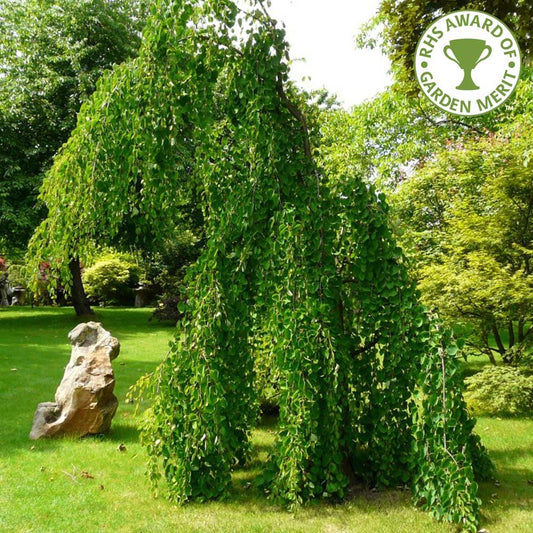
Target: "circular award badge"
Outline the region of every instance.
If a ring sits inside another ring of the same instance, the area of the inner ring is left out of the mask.
[[[453,114],[464,116],[473,116],[485,114],[500,106],[510,97],[518,82],[521,68],[521,58],[519,46],[513,34],[504,23],[492,15],[480,11],[467,10],[450,13],[434,21],[426,30],[419,40],[415,54],[415,71],[418,82],[425,96],[434,104],[443,110]]]

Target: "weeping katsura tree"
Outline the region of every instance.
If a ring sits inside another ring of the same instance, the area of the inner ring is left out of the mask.
[[[373,486],[411,484],[416,502],[440,518],[476,531],[478,504],[474,473],[487,473],[490,465],[464,407],[456,343],[422,307],[387,223],[386,199],[360,178],[343,174],[338,164],[334,173],[316,157],[320,141],[316,112],[288,84],[288,53],[283,31],[270,19],[259,0],[240,8],[232,1],[159,0],[154,3],[139,57],[111,71],[79,115],[77,128],[56,159],[41,191],[50,213],[35,235],[29,252],[36,261],[47,259],[63,271],[69,257],[88,258],[97,242],[115,239],[125,227],[135,227],[135,239],[163,235],[179,216],[181,203],[194,196],[202,205],[207,243],[199,261],[189,271],[185,316],[168,356],[148,380],[153,392],[152,415],[141,436],[149,455],[149,472],[154,483],[163,478],[172,501],[215,499],[228,493],[233,469],[246,462],[250,449],[250,432],[258,414],[254,390],[254,359],[268,357],[280,378],[280,420],[276,444],[262,478],[265,488],[275,500],[291,506],[316,498],[343,499],[353,478],[363,478]]]

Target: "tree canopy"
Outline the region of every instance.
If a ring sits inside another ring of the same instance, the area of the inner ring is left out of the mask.
[[[378,43],[391,62],[396,79],[401,82],[405,90],[416,95],[418,91],[412,58],[413,59],[418,41],[425,30],[435,19],[447,13],[464,9],[480,10],[491,14],[507,24],[517,39],[525,61],[529,63],[533,50],[533,5],[527,0],[445,0],[437,2],[430,0],[383,0],[374,19],[368,24],[358,39],[360,44],[374,46]]]
[[[403,241],[416,258],[420,287],[427,302],[438,307],[442,315],[453,322],[466,323],[473,327],[472,342],[477,351],[487,353],[494,363],[497,354],[507,363],[517,364],[531,345],[530,319],[533,302],[531,263],[533,240],[532,216],[533,212],[533,187],[530,156],[533,132],[530,118],[489,137],[449,146],[438,153],[436,158],[403,184],[394,199],[398,218],[402,221]],[[496,345],[490,344],[493,337]]]
[[[55,153],[68,138],[75,126],[77,113],[82,103],[94,90],[98,79],[106,69],[136,55],[140,43],[142,26],[145,16],[142,2],[137,0],[118,1],[98,0],[0,0],[0,248],[13,254],[19,254],[25,250],[29,237],[45,214],[43,208],[36,202],[43,175],[49,166]]]

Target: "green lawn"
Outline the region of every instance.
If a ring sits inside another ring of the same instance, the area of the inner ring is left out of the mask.
[[[253,434],[254,456],[249,466],[235,473],[234,491],[226,501],[175,507],[162,497],[154,498],[144,474],[145,455],[139,443],[133,406],[124,403],[126,392],[139,376],[151,370],[166,353],[174,328],[148,321],[150,310],[116,309],[99,309],[97,319],[121,341],[121,355],[114,363],[117,383],[116,392],[120,403],[111,434],[104,438],[68,439],[31,442],[28,437],[35,408],[39,402],[52,400],[71,352],[66,333],[78,322],[70,308],[0,309],[0,404],[4,408],[0,432],[0,532],[194,532],[359,532],[427,533],[450,532],[454,529],[434,522],[427,514],[412,508],[409,492],[398,490],[372,492],[360,488],[349,502],[339,505],[314,504],[292,515],[269,503],[251,482],[259,472],[274,438],[275,420],[265,420]],[[533,486],[527,483],[533,479],[533,420],[504,420],[483,418],[478,423],[478,429],[497,466],[499,486],[493,483],[482,484],[483,526],[492,533],[533,532]],[[125,444],[125,451],[117,450],[120,444]]]

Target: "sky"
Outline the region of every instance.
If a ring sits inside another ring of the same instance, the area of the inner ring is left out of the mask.
[[[338,96],[339,100],[347,109],[372,97],[386,88],[392,82],[388,72],[390,64],[379,50],[358,50],[354,41],[360,27],[374,15],[381,0],[271,0],[270,14],[279,21],[283,21],[286,27],[287,39],[291,46],[291,56],[294,62],[292,66],[292,79],[305,89],[316,89],[324,87]],[[302,79],[311,76],[311,81]]]

